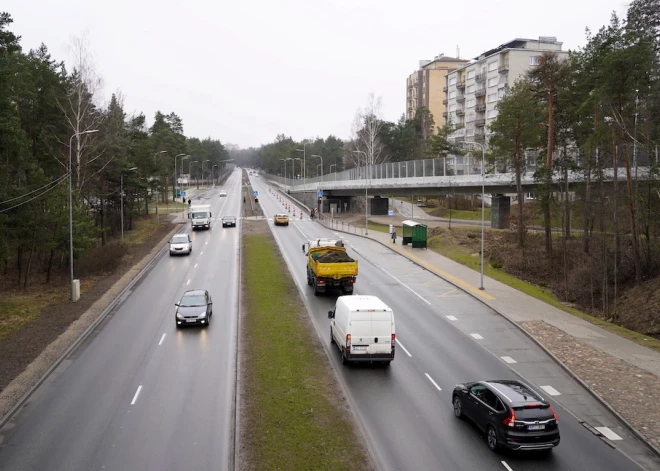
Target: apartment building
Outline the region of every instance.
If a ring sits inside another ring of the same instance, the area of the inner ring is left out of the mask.
[[[566,58],[569,53],[561,50],[563,44],[555,37],[539,37],[539,40],[518,38],[487,51],[461,67],[448,73],[446,77],[447,97],[447,109],[443,117],[458,128],[449,138],[455,141],[466,141],[487,142],[489,125],[497,115],[497,104],[517,79],[538,63],[543,52],[550,51],[557,53],[560,58]]]
[[[433,116],[436,126],[442,126],[445,122],[443,115],[446,110],[446,75],[450,72],[467,63],[469,61],[445,56],[441,53],[432,60],[419,60],[419,69],[410,75],[407,80],[406,119],[413,119],[418,108],[424,107],[430,111]]]

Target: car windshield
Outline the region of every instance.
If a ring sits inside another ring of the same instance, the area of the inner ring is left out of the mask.
[[[193,213],[192,216],[193,219],[201,219],[209,217],[207,212],[196,212],[198,213]]]
[[[181,300],[180,305],[185,307],[206,306],[205,296],[200,295],[191,295],[187,296],[183,296]]]
[[[176,236],[178,237],[173,237],[171,242],[175,244],[180,244],[189,242],[186,236]]]
[[[236,218],[233,216],[226,216],[222,219],[229,220],[233,220]]]

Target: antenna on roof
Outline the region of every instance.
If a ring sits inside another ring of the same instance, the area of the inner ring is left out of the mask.
[[[456,47],[456,58],[459,59],[460,59],[460,50],[458,44]]]

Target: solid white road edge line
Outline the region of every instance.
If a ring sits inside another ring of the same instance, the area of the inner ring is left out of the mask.
[[[471,333],[470,336],[477,340],[480,340],[484,338],[479,334],[477,333]]]
[[[440,391],[442,391],[442,390],[438,385],[432,378],[428,373],[425,373],[426,376],[433,385]]]
[[[158,344],[160,346],[164,340],[166,336],[166,334],[163,334]]]
[[[504,461],[501,461],[501,464],[505,467],[507,471],[513,471],[511,467]]]
[[[395,339],[396,343],[400,346],[409,357],[413,357],[412,356],[406,348],[400,343],[398,339]]]
[[[139,394],[142,388],[142,385],[139,385],[131,403],[131,405],[133,405],[135,404]]]

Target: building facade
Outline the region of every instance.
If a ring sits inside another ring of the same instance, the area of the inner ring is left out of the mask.
[[[419,60],[419,69],[410,75],[407,80],[406,107],[406,119],[413,119],[417,110],[423,107],[429,110],[433,117],[436,126],[442,126],[446,123],[443,115],[446,110],[446,102],[447,84],[446,77],[448,73],[467,63],[469,61],[445,56],[441,54],[432,60]]]
[[[449,137],[456,142],[465,141],[487,143],[489,125],[497,116],[497,104],[506,94],[515,81],[538,63],[543,52],[549,51],[554,52],[561,58],[566,58],[569,53],[561,50],[563,44],[554,37],[539,37],[539,40],[527,39],[515,39],[496,48],[487,51],[461,67],[448,73],[446,77],[447,100],[444,118],[458,129]]]

